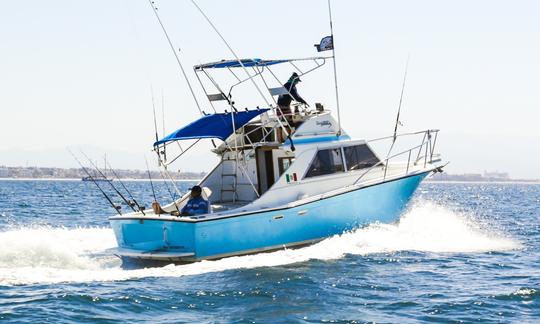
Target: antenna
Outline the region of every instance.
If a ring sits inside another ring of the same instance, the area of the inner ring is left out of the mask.
[[[332,55],[335,88],[336,103],[338,120],[338,129],[337,136],[341,136],[341,127],[340,110],[339,97],[338,86],[337,69],[335,49],[335,42],[333,30],[333,26],[331,6],[331,0],[328,0],[328,6],[329,18],[330,28],[332,43]]]
[[[149,3],[161,27],[174,55],[183,75],[193,98],[201,115],[203,115],[203,113],[190,82],[185,71],[177,53],[163,24],[160,18],[158,13],[158,9],[156,6],[154,1],[150,0],[148,0]],[[180,52],[180,49],[177,51]]]

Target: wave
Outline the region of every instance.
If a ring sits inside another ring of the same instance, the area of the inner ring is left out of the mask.
[[[442,253],[478,253],[492,251],[504,251],[522,248],[520,243],[502,234],[485,229],[469,216],[429,202],[420,202],[415,205],[395,224],[375,224],[347,233],[329,238],[321,242],[304,248],[228,258],[214,261],[205,261],[184,265],[169,265],[159,268],[149,268],[130,270],[122,269],[120,260],[107,251],[117,245],[112,230],[108,228],[78,228],[74,229],[43,227],[15,229],[0,233],[0,244],[3,248],[0,252],[0,285],[15,285],[39,283],[106,281],[126,280],[136,278],[192,275],[244,268],[270,267],[308,261],[313,259],[324,260],[338,259],[346,255],[364,255],[402,251],[412,251]]]

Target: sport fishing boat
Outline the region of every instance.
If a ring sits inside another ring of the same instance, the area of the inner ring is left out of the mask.
[[[302,78],[325,65],[328,60],[333,60],[335,73],[335,55],[293,59],[239,59],[232,49],[235,59],[197,65],[194,72],[206,96],[209,113],[205,112],[192,90],[193,97],[201,113],[200,118],[155,142],[154,147],[163,173],[168,174],[168,166],[182,157],[188,156],[191,149],[202,141],[210,141],[214,146],[210,153],[219,156],[219,162],[198,184],[202,189],[202,197],[210,203],[206,214],[183,216],[179,212],[187,203],[190,193],[182,194],[171,180],[176,196],[171,195],[171,202],[153,211],[140,208],[134,212],[115,215],[109,218],[118,243],[115,254],[124,259],[190,262],[304,246],[376,222],[393,222],[397,220],[423,179],[431,173],[441,171],[444,166],[439,154],[435,152],[438,130],[432,130],[392,135],[372,140],[352,139],[341,126],[336,81],[336,102],[337,118],[320,102],[313,108],[303,105],[293,106],[288,116],[278,104],[279,95],[293,95],[283,84],[284,69],[289,76],[292,69],[297,77]],[[248,87],[260,97],[259,104],[240,105]],[[317,46],[317,51],[333,50],[333,36],[327,36]],[[399,150],[401,140],[409,144],[411,138],[417,142]],[[384,148],[375,151],[375,146]],[[156,8],[152,6],[158,19]]]
[[[236,111],[207,114],[153,144],[163,166],[172,163],[164,160],[164,148],[175,142],[193,140],[197,143],[204,139],[218,139],[223,142],[212,151],[220,157],[219,163],[197,184],[203,188],[203,197],[209,201],[211,207],[208,214],[179,217],[177,212],[187,203],[189,193],[161,208],[167,213],[137,212],[110,217],[110,223],[115,233],[119,247],[115,253],[124,258],[181,262],[187,262],[274,250],[305,245],[375,222],[395,222],[420,183],[430,173],[440,171],[442,166],[441,158],[435,151],[438,129],[386,137],[368,141],[350,138],[324,106],[317,103],[317,109],[303,109],[292,116],[298,126],[286,125],[287,121],[278,114],[276,106]],[[387,140],[393,147],[402,137],[421,136],[419,144],[400,152],[381,157],[374,152],[371,145]],[[274,64],[292,63],[296,60],[265,60],[251,59],[242,61],[244,67],[267,70]],[[232,71],[241,65],[233,60],[196,66],[194,70],[203,72],[212,69],[226,69]],[[208,94],[211,103],[218,99],[232,101],[232,95],[221,95]],[[267,88],[269,94],[274,96],[287,90],[283,88]],[[190,150],[183,150],[180,157]]]

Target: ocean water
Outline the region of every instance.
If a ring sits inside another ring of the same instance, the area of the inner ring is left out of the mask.
[[[109,252],[116,244],[106,217],[114,213],[91,183],[76,181],[0,181],[0,322],[142,323],[146,322],[335,323],[387,322],[391,323],[446,322],[540,322],[540,185],[524,184],[474,184],[424,183],[398,222],[394,224],[373,224],[304,248],[181,265],[169,265],[157,268],[123,269],[119,260]],[[149,205],[152,198],[149,182],[126,182],[137,199]],[[169,192],[163,183],[153,183],[161,200],[171,199]],[[192,183],[180,183],[179,187],[185,191]]]

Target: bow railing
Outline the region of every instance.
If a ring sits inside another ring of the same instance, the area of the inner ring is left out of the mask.
[[[424,169],[427,165],[427,163],[432,163],[438,161],[439,155],[435,153],[435,148],[439,129],[434,129],[432,130],[428,130],[401,134],[393,136],[382,137],[367,141],[367,143],[372,143],[390,139],[393,140],[388,154],[386,158],[380,161],[363,172],[355,181],[352,185],[355,185],[367,175],[374,170],[380,170],[380,166],[384,169],[383,177],[383,181],[386,180],[390,160],[407,155],[407,164],[404,172],[402,173],[393,174],[394,176],[403,175],[408,175],[411,167],[411,158],[414,157],[413,166],[417,166],[419,163],[423,163]],[[422,143],[419,145],[392,155],[390,153],[397,139],[408,136],[420,135],[423,134]]]

